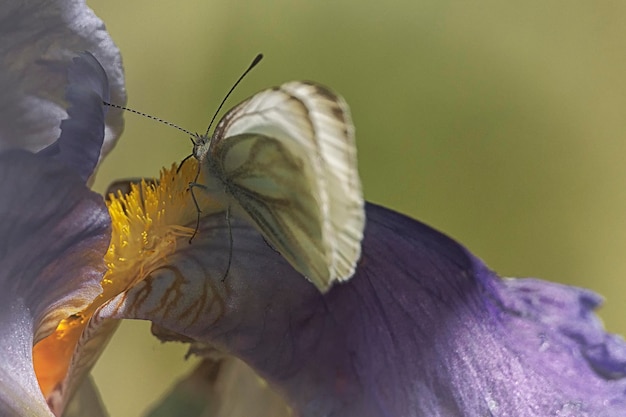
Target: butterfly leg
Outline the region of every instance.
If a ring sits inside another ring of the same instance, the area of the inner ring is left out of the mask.
[[[233,238],[231,225],[230,212],[230,206],[228,206],[225,212],[226,218],[226,222],[228,227],[229,239],[229,252],[227,266],[225,272],[222,277],[221,282],[225,281],[228,275],[232,263],[233,251]],[[190,238],[189,241],[190,245],[200,227],[199,226],[201,211],[198,204],[193,191],[195,187],[206,189],[205,185],[193,182],[189,182],[189,188],[191,192],[193,200],[197,210],[197,220],[195,229],[193,234]]]
[[[227,266],[226,270],[222,279],[222,282],[224,282],[228,275],[231,266],[233,253],[233,240],[231,224],[230,217],[230,205],[226,210],[226,221],[228,226],[229,238],[229,254]]]
[[[182,168],[182,167],[186,161],[193,157],[193,154],[191,154],[187,156],[181,161],[176,170],[176,174],[178,174]]]
[[[197,212],[196,226],[192,235],[189,240],[189,244],[191,244],[199,229],[200,220],[201,216],[201,212],[202,212],[197,201],[196,196],[195,198],[194,188],[198,187],[204,189],[207,187],[202,184],[195,182],[190,182],[189,185],[189,189],[191,193],[192,199],[196,208]]]

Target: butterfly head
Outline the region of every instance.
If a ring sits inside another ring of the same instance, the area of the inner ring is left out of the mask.
[[[209,151],[211,142],[210,137],[206,134],[202,135],[197,133],[195,133],[191,139],[193,143],[193,156],[200,162],[205,160]]]

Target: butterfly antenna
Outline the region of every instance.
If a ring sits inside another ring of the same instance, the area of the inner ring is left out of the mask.
[[[148,114],[126,107],[118,105],[103,101],[103,104],[107,106],[123,110],[145,117],[156,121],[177,129],[191,136],[195,136],[193,133],[177,125],[168,121]]]
[[[213,116],[205,133],[205,136],[208,136],[211,127],[221,109],[230,95],[242,80],[263,58],[263,54],[258,54],[249,66],[234,84],[228,92],[222,101],[217,110]]]

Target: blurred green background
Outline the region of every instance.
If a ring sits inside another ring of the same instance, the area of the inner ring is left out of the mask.
[[[626,82],[626,2],[506,2],[494,1],[460,2],[435,0],[378,2],[358,0],[204,1],[157,2],[146,0],[88,0],[122,51],[126,69],[129,106],[169,120],[194,131],[203,131],[223,96],[258,51],[266,58],[236,90],[227,107],[264,88],[297,78],[320,81],[344,95],[350,105],[357,130],[360,170],[367,199],[406,213],[456,238],[503,276],[533,276],[592,289],[608,299],[600,314],[609,330],[626,335],[626,163]],[[163,346],[149,335],[149,325],[132,323],[124,325],[95,369],[95,376],[112,417],[136,416],[191,364],[182,360],[184,346]],[[157,175],[160,168],[180,160],[191,151],[188,137],[163,125],[128,114],[125,135],[100,170],[96,186],[100,192],[115,178]]]

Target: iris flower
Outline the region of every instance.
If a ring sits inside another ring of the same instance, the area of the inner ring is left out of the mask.
[[[126,185],[106,201],[87,187],[100,159],[111,149],[122,129],[120,112],[106,112],[101,100],[125,102],[121,57],[99,19],[80,1],[5,2],[2,7],[1,69],[0,148],[0,412],[1,416],[107,415],[88,373],[121,319],[150,320],[156,337],[190,343],[190,352],[204,358],[195,372],[174,387],[153,412],[153,416],[295,415],[304,417],[461,416],[572,416],[616,417],[626,415],[626,345],[622,338],[606,333],[594,312],[602,299],[590,291],[538,280],[499,277],[459,243],[413,219],[372,204],[366,206],[367,222],[361,259],[354,277],[323,294],[294,270],[244,219],[227,219],[206,196],[199,195],[202,217],[197,235],[190,245],[197,212],[187,188],[197,169],[193,161],[164,170],[158,180]]]

